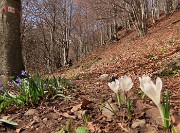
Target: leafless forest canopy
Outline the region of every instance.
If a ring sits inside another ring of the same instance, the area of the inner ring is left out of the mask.
[[[21,38],[23,49],[23,56],[26,67],[30,72],[37,70],[41,71],[43,73],[50,73],[59,68],[65,65],[71,64],[71,62],[77,62],[82,57],[86,56],[96,49],[113,41],[121,40],[122,37],[133,31],[137,31],[137,36],[141,37],[145,36],[148,32],[148,27],[156,23],[160,16],[163,15],[166,17],[170,16],[175,10],[179,10],[180,4],[178,0],[23,0],[22,9]]]

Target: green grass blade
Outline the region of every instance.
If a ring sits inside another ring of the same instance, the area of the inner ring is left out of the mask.
[[[10,120],[4,119],[0,119],[0,122],[6,123],[10,125],[17,126],[18,124],[17,123]]]

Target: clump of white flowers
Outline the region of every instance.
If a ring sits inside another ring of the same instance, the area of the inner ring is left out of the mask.
[[[167,131],[170,127],[170,123],[169,121],[170,115],[170,99],[169,94],[167,91],[164,99],[164,96],[162,96],[162,105],[161,103],[161,99],[162,81],[158,76],[156,79],[156,83],[153,82],[149,76],[145,75],[141,76],[143,77],[139,77],[140,84],[140,88],[143,92],[146,95],[153,101],[159,110],[160,114],[164,124],[164,127]],[[133,101],[129,98],[127,96],[128,91],[133,87],[133,83],[131,78],[125,75],[125,76],[122,77],[118,79],[115,79],[115,81],[108,83],[108,85],[110,88],[110,89],[114,91],[114,92],[117,96],[117,98],[119,106],[119,108],[121,103],[120,90],[121,90],[124,92],[125,96],[125,102],[127,106],[128,114],[128,119],[131,115],[131,111],[130,113],[132,102]]]
[[[109,86],[111,90],[113,90],[116,95],[117,95],[117,99],[119,107],[121,106],[121,96],[120,92],[121,90],[123,91],[125,95],[124,100],[125,98],[125,103],[127,104],[128,116],[129,119],[131,116],[131,111],[130,113],[132,102],[133,101],[129,98],[127,98],[127,94],[129,90],[133,87],[133,83],[131,78],[125,75],[125,76],[122,77],[118,79],[115,79],[115,81],[111,82],[108,83],[108,87]]]

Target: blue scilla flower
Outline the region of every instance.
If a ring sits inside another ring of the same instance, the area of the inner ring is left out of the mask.
[[[1,83],[0,81],[0,88],[3,84],[2,81]]]
[[[0,92],[5,92],[6,90],[2,87],[0,87]]]
[[[7,82],[8,86],[13,87],[14,87],[14,86],[13,82],[9,81]]]
[[[16,81],[18,86],[20,86],[22,82],[22,79],[18,77],[17,77],[15,81]]]
[[[47,84],[46,85],[44,82],[43,87],[46,87]]]
[[[25,70],[22,70],[21,73],[22,76],[27,76],[27,74]]]
[[[17,77],[15,81],[19,83],[23,82],[22,81],[22,79],[18,77]]]
[[[4,83],[0,82],[0,92],[5,92],[5,90],[3,86],[3,84]]]

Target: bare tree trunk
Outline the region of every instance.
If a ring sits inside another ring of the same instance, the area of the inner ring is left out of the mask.
[[[117,23],[117,8],[115,4],[112,4],[113,10],[112,8],[113,20],[113,40],[118,40],[118,36],[117,38],[118,34],[117,26],[118,28]]]
[[[157,0],[152,0],[152,12],[151,10],[152,16],[153,24],[156,23],[157,19],[157,14],[156,16],[157,12],[157,2],[158,4]]]
[[[177,10],[176,9],[178,5],[179,3],[180,5],[180,1],[178,0],[173,0],[173,10]]]
[[[51,34],[50,37],[51,43],[50,44],[49,57],[50,57],[48,62],[48,66],[50,66],[49,71],[49,73],[52,73],[54,70],[54,52],[55,40],[54,35],[55,37],[54,31],[55,33],[54,29],[55,28],[53,28],[50,34]]]
[[[173,9],[172,4],[172,0],[166,0],[165,7],[165,11],[166,17],[169,17],[171,14]]]
[[[145,36],[147,33],[147,6],[148,6],[147,2],[148,4],[147,0],[143,0],[141,1],[141,5],[142,19],[141,23],[142,27],[142,31],[141,29],[142,33],[143,31],[142,36]]]
[[[0,54],[1,52],[0,61],[0,80],[7,80],[3,78],[5,78],[8,76],[15,76],[20,75],[21,70],[25,69],[24,68],[24,64],[23,64],[21,47],[20,38],[20,32],[21,6],[21,1],[19,0],[13,1],[5,0],[1,2],[0,9],[1,10],[0,15]]]
[[[70,41],[70,33],[71,25],[72,9],[71,0],[65,0],[64,3],[64,15],[63,13],[64,17],[64,27],[65,25],[64,30],[64,43],[63,50],[63,54],[64,60],[63,58],[64,63],[62,64],[66,65],[68,62],[69,53]]]
[[[131,5],[132,9],[131,21],[132,21],[135,28],[138,34],[138,36],[142,37],[146,35],[147,33],[147,11],[146,13],[147,9],[146,11],[147,6],[146,8],[147,4],[147,0],[142,0],[140,1],[137,0],[133,1]]]
[[[111,40],[112,36],[112,29],[111,22],[109,20],[107,29],[109,40]]]

